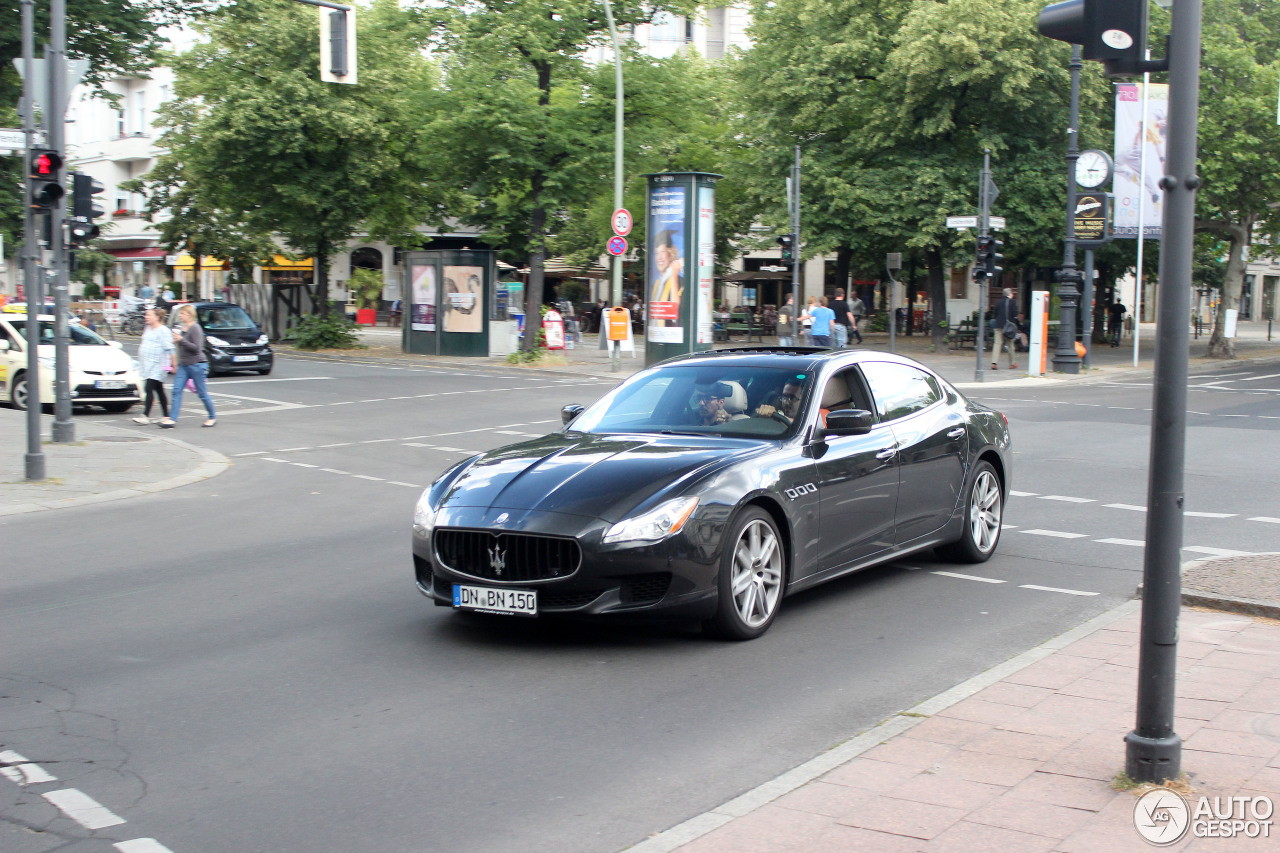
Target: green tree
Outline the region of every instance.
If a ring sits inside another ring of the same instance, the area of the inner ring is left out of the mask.
[[[1205,0],[1199,122],[1199,173],[1203,183],[1197,193],[1197,230],[1218,238],[1228,261],[1223,276],[1223,294],[1208,345],[1208,356],[1234,358],[1234,340],[1223,336],[1227,309],[1238,309],[1243,284],[1246,249],[1253,246],[1255,255],[1272,252],[1280,240],[1280,211],[1274,205],[1280,194],[1280,130],[1275,120],[1277,82],[1280,77],[1280,5],[1262,0]]]
[[[286,0],[244,0],[203,18],[198,27],[206,40],[174,59],[176,99],[196,106],[175,108],[165,113],[166,132],[160,143],[169,146],[181,168],[175,179],[195,186],[193,200],[205,216],[225,213],[243,225],[245,234],[275,233],[293,250],[316,257],[319,274],[315,289],[321,313],[328,310],[328,266],[333,255],[357,232],[404,245],[416,240],[418,223],[442,223],[443,197],[425,179],[426,154],[418,142],[418,129],[434,109],[434,67],[421,53],[428,30],[416,12],[400,9],[395,0],[377,0],[359,15],[359,85],[330,84],[318,80],[319,51],[314,10]]]
[[[536,317],[543,298],[545,267],[551,235],[560,231],[570,210],[586,208],[612,169],[612,112],[602,109],[604,99],[592,97],[592,69],[584,54],[609,39],[602,3],[595,0],[447,0],[439,14],[442,30],[439,44],[449,102],[426,133],[431,148],[443,153],[437,178],[472,197],[464,218],[485,229],[486,239],[511,261],[527,263],[530,273],[526,295],[526,316]],[[613,5],[619,29],[650,19],[656,9],[680,8],[669,0],[654,5],[628,0]],[[534,336],[526,336],[525,349],[535,346]]]

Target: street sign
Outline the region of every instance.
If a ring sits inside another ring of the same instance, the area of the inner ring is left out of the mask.
[[[946,220],[946,227],[958,229],[978,228],[978,216],[948,216]],[[994,216],[989,216],[989,226],[994,229],[1003,230],[1006,225],[1006,221],[1004,217]]]
[[[26,147],[26,136],[24,131],[20,129],[0,128],[0,149],[20,150]]]
[[[1110,238],[1110,196],[1106,192],[1094,192],[1077,194],[1077,203],[1074,219],[1074,234],[1078,243],[1088,246],[1105,244]]]
[[[619,208],[613,213],[612,220],[612,228],[615,234],[621,237],[628,235],[632,229],[633,221],[630,212],[624,208]]]
[[[623,254],[627,251],[628,245],[627,240],[621,236],[613,236],[607,243],[607,250],[610,255],[615,256],[619,256]]]

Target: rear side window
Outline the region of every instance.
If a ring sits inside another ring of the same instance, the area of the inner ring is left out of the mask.
[[[937,382],[930,374],[908,365],[886,362],[867,362],[860,365],[871,391],[881,420],[893,420],[907,416],[930,406],[942,399],[942,394]]]

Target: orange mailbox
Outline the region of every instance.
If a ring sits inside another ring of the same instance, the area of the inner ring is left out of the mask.
[[[608,311],[607,326],[609,341],[623,341],[628,340],[631,320],[631,313],[627,308],[616,307]]]

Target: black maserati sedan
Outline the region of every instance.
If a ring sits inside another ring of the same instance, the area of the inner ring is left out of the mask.
[[[589,407],[565,405],[561,431],[477,455],[449,468],[420,496],[413,518],[412,549],[418,588],[438,605],[482,613],[525,616],[643,614],[701,620],[708,634],[740,641],[760,636],[773,624],[785,596],[857,570],[929,548],[960,562],[985,562],[997,548],[1012,469],[1008,421],[1001,413],[970,401],[938,374],[910,358],[864,350],[749,347],[683,355],[639,372]]]

